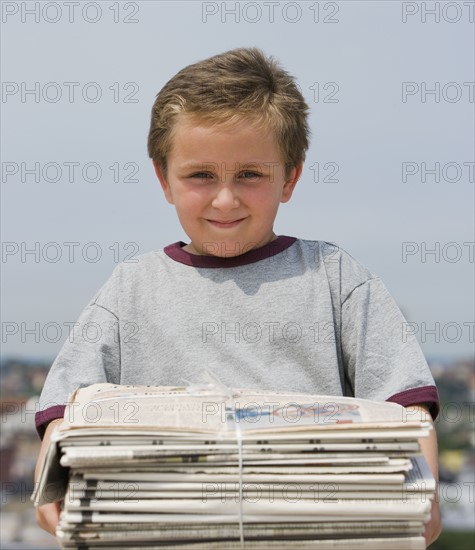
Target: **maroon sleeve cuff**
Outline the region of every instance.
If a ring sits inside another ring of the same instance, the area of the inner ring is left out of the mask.
[[[43,439],[47,425],[51,421],[58,418],[63,418],[66,406],[67,405],[55,405],[44,410],[40,411],[35,414],[35,424],[37,432],[40,438]]]
[[[427,404],[430,413],[433,420],[437,419],[440,409],[439,396],[436,386],[424,386],[426,387],[413,388],[396,394],[387,399],[387,401],[397,403],[405,407],[420,404]]]

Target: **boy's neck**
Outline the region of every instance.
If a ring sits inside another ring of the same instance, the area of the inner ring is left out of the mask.
[[[257,246],[251,246],[251,247],[247,244],[242,248],[238,242],[238,248],[237,246],[238,253],[234,254],[228,253],[222,255],[218,254],[214,254],[210,251],[213,249],[209,249],[210,252],[197,249],[191,242],[182,247],[182,249],[190,254],[199,256],[214,257],[222,257],[226,258],[233,257],[237,257],[252,250],[257,250],[269,244],[277,239],[277,235],[272,231],[270,238],[265,242],[261,243]]]
[[[279,235],[273,240],[260,247],[251,249],[239,255],[225,257],[219,256],[194,254],[186,249],[187,245],[181,241],[171,244],[164,248],[164,252],[173,260],[179,263],[198,268],[232,268],[254,263],[271,257],[282,252],[293,244],[297,239],[294,237]]]

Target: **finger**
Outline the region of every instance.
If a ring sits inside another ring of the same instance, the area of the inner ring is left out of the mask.
[[[60,503],[58,502],[46,504],[41,506],[36,509],[36,518],[38,523],[40,527],[53,535],[55,535],[56,528],[59,521],[60,509]]]

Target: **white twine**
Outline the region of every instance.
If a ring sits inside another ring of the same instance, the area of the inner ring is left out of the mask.
[[[242,436],[239,423],[235,419],[235,424],[236,440],[238,445],[239,461],[239,527],[241,549],[245,549],[244,536],[243,511],[243,461],[242,440]]]

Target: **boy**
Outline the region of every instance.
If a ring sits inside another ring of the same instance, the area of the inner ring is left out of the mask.
[[[191,242],[168,245],[163,251],[142,255],[137,263],[121,263],[82,313],[72,339],[65,343],[47,378],[36,420],[40,436],[46,428],[42,453],[72,389],[100,382],[173,385],[194,379],[205,365],[228,386],[300,391],[316,394],[345,395],[395,402],[437,415],[438,395],[429,369],[415,338],[401,341],[403,317],[381,281],[344,252],[332,244],[274,235],[273,224],[280,204],[289,201],[300,176],[308,144],[308,108],[292,77],[256,48],[233,50],[184,68],[161,89],[153,107],[147,148],[167,201],[175,206],[181,224]],[[58,520],[59,504],[38,508],[38,522],[52,533]],[[423,443],[423,452],[437,477],[436,441],[433,430],[431,439]],[[440,533],[438,509],[434,503],[432,520],[427,524],[426,537],[428,544]],[[100,337],[86,338],[91,325]]]

